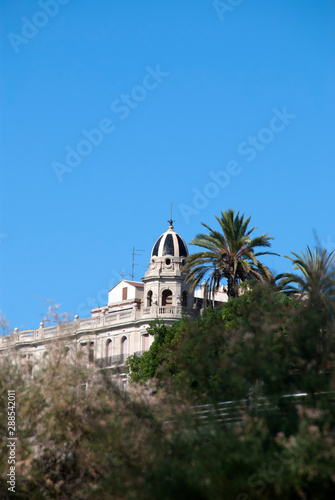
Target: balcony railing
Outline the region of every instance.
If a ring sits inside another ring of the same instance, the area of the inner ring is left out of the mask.
[[[40,329],[20,331],[15,329],[13,334],[6,336],[0,337],[0,348],[8,348],[19,343],[31,343],[36,340],[56,338],[71,335],[77,332],[83,332],[121,324],[128,320],[135,321],[143,318],[147,320],[159,317],[168,318],[177,318],[181,316],[182,312],[187,312],[187,308],[180,306],[171,306],[173,305],[161,306],[154,305],[150,307],[142,307],[142,309],[133,308],[105,314],[101,314],[88,318],[78,319],[78,317],[71,323],[64,323],[57,325],[46,327],[41,323]]]
[[[187,312],[187,308],[186,307],[178,306],[173,306],[171,305],[161,306],[154,305],[149,307],[145,307],[141,310],[143,311],[143,316],[149,316],[153,317],[164,316],[176,316],[181,315],[182,312]]]
[[[110,367],[118,365],[122,365],[126,363],[125,362],[128,356],[124,354],[120,354],[120,355],[109,356],[102,358],[96,360],[95,362],[97,366],[101,368]]]
[[[124,323],[128,318],[130,321],[139,319],[139,311],[134,309],[114,312],[104,315],[102,314],[98,316],[90,318],[77,319],[70,323],[64,323],[47,327],[45,327],[42,323],[39,329],[22,331],[15,330],[14,333],[9,335],[0,337],[0,348],[3,347],[7,348],[11,345],[19,343],[33,342],[34,340],[46,338],[47,339],[54,337],[61,337],[67,335],[71,335],[79,331],[88,331],[93,329],[106,327],[112,325],[110,324],[116,325]]]
[[[98,359],[95,360],[96,365],[101,368],[110,367],[112,367],[118,365],[124,365],[129,355],[123,354],[119,354],[121,355],[117,355],[109,356]],[[133,353],[139,357],[146,351],[143,350]]]

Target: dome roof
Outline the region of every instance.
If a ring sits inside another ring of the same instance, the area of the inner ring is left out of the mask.
[[[152,250],[151,257],[162,257],[166,255],[177,257],[188,257],[188,250],[186,245],[184,241],[179,234],[175,232],[172,225],[170,225],[167,231],[160,236],[156,242]]]

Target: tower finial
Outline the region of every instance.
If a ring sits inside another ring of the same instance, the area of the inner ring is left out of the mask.
[[[169,229],[173,229],[173,222],[174,222],[176,221],[172,220],[172,204],[171,202],[170,213],[170,220],[168,220],[169,225]]]

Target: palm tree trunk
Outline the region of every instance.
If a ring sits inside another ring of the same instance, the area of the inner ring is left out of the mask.
[[[235,298],[236,296],[236,285],[235,280],[231,277],[229,277],[228,280],[228,299]]]
[[[205,283],[204,288],[204,295],[203,304],[203,308],[204,310],[207,306],[207,299],[208,287],[207,283]]]

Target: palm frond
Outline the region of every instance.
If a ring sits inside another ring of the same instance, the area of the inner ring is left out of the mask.
[[[211,288],[219,286],[222,279],[228,279],[228,295],[234,296],[234,289],[239,282],[249,279],[259,281],[273,277],[268,268],[258,261],[258,256],[270,254],[279,255],[273,252],[263,251],[256,253],[255,249],[261,247],[270,247],[272,238],[267,234],[252,238],[250,235],[258,228],[254,227],[249,228],[251,217],[245,219],[244,214],[237,213],[232,209],[221,212],[221,217],[215,217],[222,231],[218,231],[203,222],[202,226],[208,230],[208,234],[198,233],[190,243],[206,250],[189,256],[187,262],[182,271],[187,273],[187,280],[195,282],[195,286],[203,281]]]

